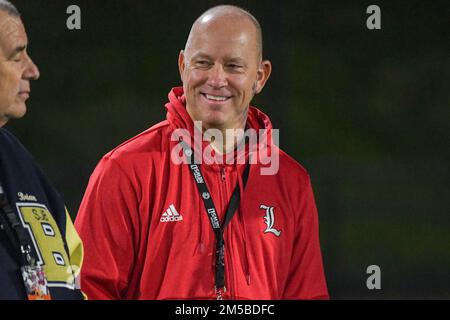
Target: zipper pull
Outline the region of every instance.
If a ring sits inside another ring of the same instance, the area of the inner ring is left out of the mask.
[[[226,179],[225,167],[221,167],[221,175],[222,181],[225,181]]]

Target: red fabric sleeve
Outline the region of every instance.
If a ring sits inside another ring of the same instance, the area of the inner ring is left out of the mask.
[[[134,259],[134,243],[135,225],[132,218],[137,216],[138,201],[129,179],[115,160],[105,156],[100,162],[94,171],[90,179],[76,218],[75,226],[84,244],[85,255],[81,272],[81,288],[89,299],[123,299],[128,285],[128,279]]]
[[[328,291],[324,273],[319,238],[318,215],[309,175],[303,190],[300,190],[300,201],[298,205],[297,224],[297,229],[295,241],[288,279],[286,285],[282,299],[290,300],[291,299],[329,299]]]

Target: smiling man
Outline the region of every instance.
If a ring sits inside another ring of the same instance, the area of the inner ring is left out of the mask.
[[[23,299],[38,300],[61,299],[82,299],[83,297],[75,280],[78,276],[82,258],[82,245],[61,198],[27,151],[11,133],[1,127],[0,130],[0,299]],[[39,79],[39,71],[27,53],[28,38],[18,11],[9,1],[0,0],[0,127],[5,125],[9,120],[21,118],[26,112],[26,102],[30,95],[30,81]]]
[[[76,225],[86,247],[86,257],[82,272],[82,289],[93,299],[328,299],[319,241],[317,212],[309,176],[303,168],[268,139],[248,142],[239,134],[227,136],[228,131],[264,131],[270,137],[273,131],[269,117],[250,104],[254,96],[261,92],[271,73],[271,62],[263,59],[261,29],[257,20],[244,9],[226,5],[212,8],[201,15],[193,25],[185,47],[179,54],[178,65],[183,86],[171,89],[166,107],[167,119],[119,146],[103,157],[91,177],[77,216]],[[265,176],[261,170],[268,163],[254,162],[252,150],[261,150],[278,155],[279,169]],[[244,161],[209,161],[195,145],[195,136],[199,134],[217,138],[199,142],[202,148],[212,144],[218,159],[244,159]],[[180,163],[175,150],[181,150],[186,163]],[[198,155],[201,163],[191,161]],[[238,152],[241,145],[245,145],[244,152]],[[227,137],[233,143],[225,143]]]
[[[179,68],[181,75],[186,102],[186,109],[192,119],[203,122],[203,129],[215,128],[220,130],[244,128],[247,120],[247,115],[250,103],[255,94],[261,91],[270,75],[271,69],[271,63],[267,60],[262,60],[262,38],[259,24],[252,16],[234,9],[223,7],[202,16],[193,26],[186,44],[185,50],[180,52],[179,59]],[[232,23],[223,24],[227,18],[232,19]]]

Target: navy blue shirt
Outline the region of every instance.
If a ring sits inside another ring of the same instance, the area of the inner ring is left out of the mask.
[[[0,127],[0,183],[8,203],[17,215],[18,220],[31,239],[33,256],[36,258],[37,264],[43,266],[46,274],[49,289],[52,299],[84,299],[76,283],[76,279],[82,257],[82,245],[71,221],[62,199],[25,148],[11,133]],[[0,299],[27,299],[20,268],[23,264],[16,235],[5,215],[4,210],[0,208],[0,213],[3,217],[0,221]],[[71,248],[67,247],[70,242]],[[70,236],[71,240],[67,241]]]

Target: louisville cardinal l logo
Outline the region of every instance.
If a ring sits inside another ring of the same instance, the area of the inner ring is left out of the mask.
[[[272,233],[278,237],[280,236],[281,232],[282,231],[277,230],[273,227],[275,223],[274,218],[274,207],[264,205],[260,205],[260,209],[264,209],[266,212],[264,218],[265,223],[267,227],[266,228],[264,232],[265,233]]]

